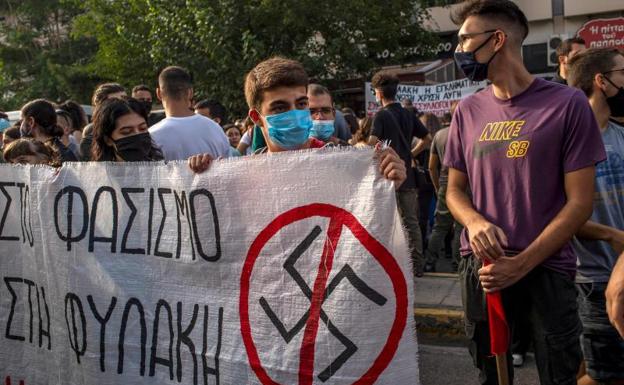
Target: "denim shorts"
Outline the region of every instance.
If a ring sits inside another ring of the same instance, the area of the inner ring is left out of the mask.
[[[605,382],[613,380],[624,379],[624,341],[610,322],[606,310],[605,292],[607,283],[577,283],[579,309],[579,313],[583,326],[583,330],[581,338],[581,344],[588,374],[591,378],[599,382]]]

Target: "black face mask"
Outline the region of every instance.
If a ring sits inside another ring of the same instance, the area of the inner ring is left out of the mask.
[[[498,52],[497,50],[486,63],[481,63],[477,61],[475,56],[477,52],[489,42],[494,35],[493,33],[479,46],[475,50],[468,52],[454,52],[454,58],[457,64],[466,77],[471,80],[477,82],[485,80],[488,74],[488,68],[490,63],[494,58]]]
[[[116,154],[125,161],[149,161],[151,160],[149,156],[152,150],[152,140],[150,134],[147,132],[142,133],[122,138],[114,141]]]
[[[612,82],[607,76],[603,74],[606,80],[618,90],[616,94],[610,97],[605,97],[610,109],[611,116],[616,117],[624,117],[624,87],[619,87]]]

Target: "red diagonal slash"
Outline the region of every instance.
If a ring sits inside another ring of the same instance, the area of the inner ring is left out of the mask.
[[[312,297],[309,317],[306,323],[300,354],[299,373],[299,385],[311,385],[313,382],[313,377],[315,345],[319,322],[320,312],[327,281],[333,265],[334,253],[340,237],[342,225],[336,218],[331,218],[329,225],[322,255],[314,285]]]

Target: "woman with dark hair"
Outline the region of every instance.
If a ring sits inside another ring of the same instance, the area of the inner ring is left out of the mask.
[[[69,148],[62,143],[61,138],[64,134],[63,130],[57,123],[57,116],[53,103],[43,99],[38,99],[28,103],[22,107],[21,112],[22,119],[20,129],[21,137],[31,137],[39,141],[49,145],[56,151],[61,162],[74,161],[78,160]]]
[[[76,102],[71,100],[68,100],[58,106],[59,109],[67,112],[71,116],[72,136],[76,139],[77,143],[80,143],[82,136],[82,131],[84,127],[88,124],[87,116],[83,108]]]
[[[75,155],[76,159],[79,159],[79,148],[78,144],[75,139],[72,135],[72,117],[66,110],[56,109],[57,119],[57,123],[63,130],[63,135],[60,139],[63,144]]]
[[[364,117],[361,122],[358,129],[350,141],[350,144],[356,147],[367,147],[369,139],[371,133],[372,123],[372,119],[369,117]]]
[[[108,99],[101,103],[96,110],[93,119],[93,142],[91,148],[91,160],[96,161],[156,161],[163,160],[163,154],[153,141],[148,131],[148,116],[143,104],[135,99],[127,97]]]
[[[343,115],[346,121],[352,136],[359,130],[359,126],[357,118],[353,115],[351,114],[345,114]]]

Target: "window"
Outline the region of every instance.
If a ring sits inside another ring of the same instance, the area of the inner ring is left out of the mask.
[[[523,60],[525,65],[527,69],[530,73],[546,73],[551,71],[547,63],[547,43],[541,43],[537,44],[531,44],[522,46]]]

